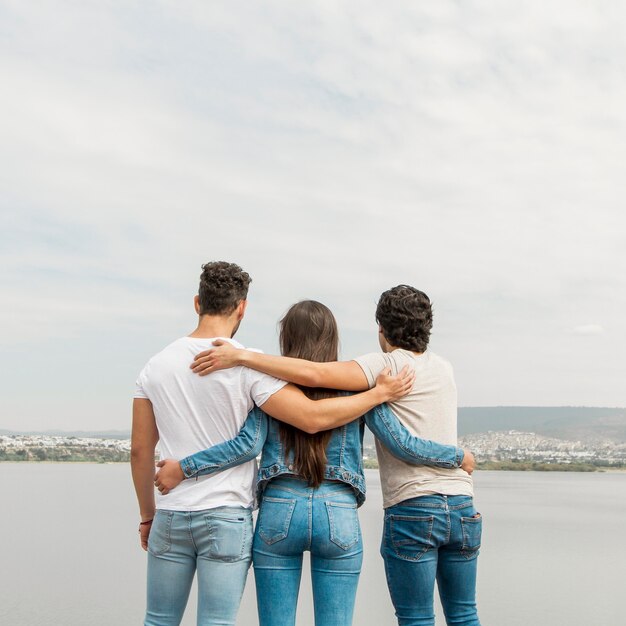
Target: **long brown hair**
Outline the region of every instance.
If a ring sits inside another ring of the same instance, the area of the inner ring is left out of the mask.
[[[307,300],[294,304],[287,312],[280,322],[279,340],[282,355],[319,362],[337,361],[338,357],[339,339],[336,321],[330,309],[317,301]],[[280,436],[287,453],[293,451],[294,472],[306,479],[311,487],[317,488],[324,479],[325,469],[327,461],[326,450],[332,431],[325,431],[314,434],[309,434],[288,424],[280,422]],[[331,390],[302,387],[303,392],[310,398],[315,400],[336,396],[338,392]]]

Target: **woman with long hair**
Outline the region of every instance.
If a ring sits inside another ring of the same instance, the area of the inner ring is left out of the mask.
[[[201,474],[210,474],[250,460],[262,451],[258,484],[259,513],[253,543],[253,557],[260,626],[294,626],[304,551],[311,552],[311,572],[316,626],[349,626],[352,622],[355,596],[362,562],[362,543],[357,508],[365,500],[365,484],[362,463],[362,445],[365,422],[392,453],[408,463],[458,468],[464,453],[454,446],[447,446],[413,437],[384,404],[367,413],[365,417],[335,429],[312,434],[267,417],[260,409],[254,408],[238,437],[181,460],[179,468],[186,478]],[[280,346],[282,355],[318,362],[329,362],[338,360],[339,335],[332,311],[319,302],[307,300],[293,305],[280,322]],[[346,392],[325,389],[303,387],[304,394],[313,399],[332,397]],[[168,493],[173,483],[162,479],[156,481],[162,493]],[[158,463],[165,472],[171,460]]]

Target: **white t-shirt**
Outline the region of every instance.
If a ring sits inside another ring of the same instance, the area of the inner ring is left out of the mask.
[[[152,358],[140,373],[136,385],[135,398],[148,398],[152,404],[160,437],[159,446],[161,458],[181,459],[191,454],[235,437],[238,433],[254,404],[260,406],[272,395],[281,389],[286,383],[273,377],[241,366],[218,371],[207,376],[196,375],[189,367],[197,353],[211,348],[215,338],[200,338],[184,337],[175,341]],[[251,461],[211,476],[201,476],[184,481],[167,495],[156,494],[156,509],[193,511],[225,506],[251,507],[254,503],[256,461]],[[226,339],[237,347],[244,348],[237,341]]]
[[[420,355],[404,349],[397,349],[387,353],[370,353],[355,359],[366,376],[370,387],[374,386],[376,378],[384,368],[390,367],[394,376],[406,365],[415,371],[415,382],[409,394],[389,404],[401,423],[414,435],[448,445],[457,445],[457,391],[451,364],[447,361],[429,350]],[[472,479],[464,470],[412,465],[397,458],[377,439],[376,443],[383,496],[383,506],[386,508],[408,499],[431,494],[458,495],[473,495]]]

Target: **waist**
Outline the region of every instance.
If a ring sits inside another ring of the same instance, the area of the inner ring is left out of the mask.
[[[354,494],[353,489],[347,484],[341,481],[325,479],[318,487],[311,487],[306,480],[300,478],[294,475],[285,475],[283,474],[269,481],[265,489],[266,493],[276,490],[285,491],[289,491],[301,496],[320,497],[324,497],[330,495],[343,493]]]
[[[326,465],[323,484],[324,489],[328,489],[330,484],[339,488],[348,489],[356,493],[358,505],[362,505],[365,500],[365,480],[361,468],[357,473],[341,467]],[[315,489],[309,486],[308,482],[301,477],[293,473],[293,465],[286,465],[277,463],[268,467],[261,467],[258,474],[257,495],[260,502],[264,491],[268,486],[284,479],[297,482],[299,486],[294,485],[294,489],[319,491],[322,486]],[[323,490],[322,494],[328,492]]]
[[[422,509],[426,508],[433,509],[449,509],[451,510],[465,508],[473,505],[473,500],[472,496],[464,495],[454,495],[432,494],[409,498],[398,503],[394,506],[396,507]]]

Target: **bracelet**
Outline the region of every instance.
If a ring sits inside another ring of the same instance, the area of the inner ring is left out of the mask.
[[[139,526],[142,526],[147,525],[152,523],[154,518],[151,519],[146,521],[140,522]]]

